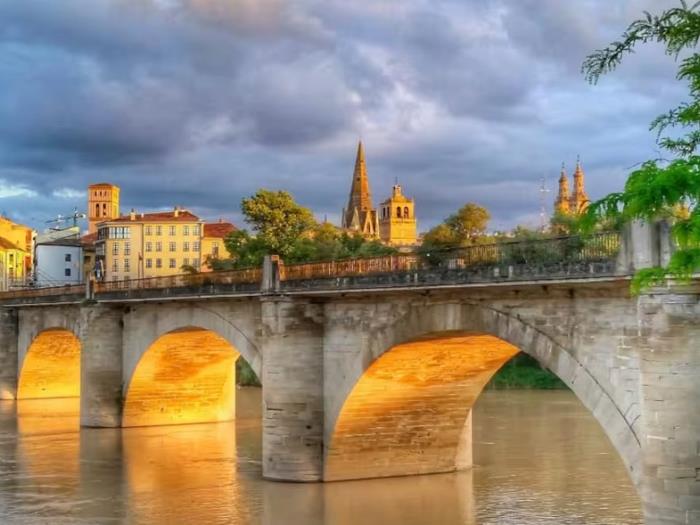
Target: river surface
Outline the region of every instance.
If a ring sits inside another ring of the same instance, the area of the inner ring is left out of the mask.
[[[230,423],[124,429],[78,429],[78,402],[71,400],[0,402],[0,524],[86,524],[165,524],[370,525],[478,524],[519,525],[641,525],[640,502],[620,460],[595,420],[570,392],[488,391],[481,396],[474,414],[474,470],[463,473],[322,484],[297,484],[266,482],[261,479],[260,389],[239,390],[238,422]]]

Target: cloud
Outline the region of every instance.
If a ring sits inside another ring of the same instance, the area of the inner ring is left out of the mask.
[[[553,187],[562,159],[572,164],[578,153],[584,158],[589,193],[596,197],[622,186],[628,166],[657,154],[647,124],[658,114],[683,100],[684,86],[674,80],[675,64],[656,45],[647,46],[597,86],[588,85],[579,73],[582,59],[618,36],[643,9],[660,10],[676,0],[624,0],[613,5],[603,0],[564,2],[556,0],[379,0],[370,3],[339,0],[64,0],[0,1],[0,166],[7,181],[3,205],[27,222],[38,224],[75,206],[82,210],[88,183],[109,180],[122,186],[123,208],[149,209],[185,205],[209,218],[228,217],[240,222],[239,200],[260,187],[286,188],[319,216],[337,217],[347,198],[357,138],[363,137],[375,201],[385,199],[396,176],[417,200],[417,214],[424,230],[467,201],[478,201],[490,207],[495,223],[511,225],[539,214],[539,181],[544,175]]]
[[[0,199],[17,198],[29,198],[38,196],[37,192],[22,185],[14,184],[0,178]]]

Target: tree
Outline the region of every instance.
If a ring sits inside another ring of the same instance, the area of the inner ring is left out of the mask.
[[[677,158],[669,161],[649,160],[631,173],[622,192],[614,193],[590,205],[583,224],[588,229],[601,220],[628,221],[638,219],[650,221],[663,217],[671,218],[673,235],[679,247],[666,268],[653,268],[638,272],[633,281],[633,289],[637,291],[648,286],[662,283],[668,275],[686,280],[700,267],[700,210],[697,205],[700,198],[700,157],[696,153],[700,143],[700,54],[694,51],[700,38],[700,2],[689,6],[685,0],[681,0],[679,6],[655,15],[645,12],[643,17],[630,24],[620,40],[592,54],[585,61],[581,69],[592,84],[598,82],[601,76],[614,70],[628,53],[632,53],[638,44],[657,42],[664,46],[667,54],[680,63],[677,78],[688,83],[690,99],[652,121],[651,129],[656,131],[658,144]],[[682,52],[689,52],[689,57],[679,58]],[[665,134],[675,129],[675,135]]]
[[[260,244],[283,257],[289,255],[295,243],[304,232],[312,228],[316,223],[311,211],[295,202],[291,194],[285,191],[273,191],[261,189],[253,196],[242,200],[241,208],[247,222],[251,225]]]
[[[490,218],[490,214],[487,209],[479,205],[472,203],[467,203],[454,214],[449,217],[445,222],[448,227],[453,230],[461,245],[473,243],[476,239],[485,235]]]

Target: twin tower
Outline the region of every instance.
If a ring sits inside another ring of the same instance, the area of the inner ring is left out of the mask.
[[[385,244],[398,247],[407,246],[413,246],[417,244],[417,224],[415,216],[415,201],[403,195],[401,186],[397,184],[393,185],[392,195],[380,204],[379,212],[373,206],[369,184],[363,146],[360,140],[358,147],[350,193],[347,207],[342,210],[342,228],[351,232],[355,232],[371,239],[378,239]]]
[[[562,169],[559,181],[559,191],[554,208],[555,213],[563,215],[578,215],[584,212],[588,206],[590,202],[585,190],[585,186],[584,173],[581,164],[580,159],[577,159],[574,175],[574,185],[573,192],[570,192],[568,179],[564,164],[562,164]]]

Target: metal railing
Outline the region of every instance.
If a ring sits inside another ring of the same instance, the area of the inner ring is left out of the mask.
[[[446,250],[422,251],[418,253],[295,264],[279,264],[279,276],[283,291],[285,281],[294,289],[294,283],[308,282],[300,285],[305,288],[342,287],[343,283],[338,284],[337,278],[366,277],[396,274],[396,280],[407,274],[429,276],[442,275],[444,279],[462,282],[477,280],[484,282],[506,278],[515,278],[522,280],[556,276],[572,276],[599,273],[612,273],[621,243],[620,234],[615,231],[585,236],[573,236],[483,244]],[[94,291],[95,297],[105,294],[143,290],[182,290],[211,295],[218,293],[261,291],[263,276],[262,268],[242,269],[114,281],[95,282]],[[52,296],[85,294],[85,285],[73,285],[16,290],[0,293],[0,300]],[[326,279],[337,279],[335,284],[329,285]]]
[[[227,285],[260,283],[262,279],[262,270],[258,268],[241,269],[190,274],[181,274],[168,276],[112,281],[100,281],[95,284],[95,294],[117,291],[180,288],[193,287],[197,288],[209,285]]]
[[[346,277],[442,269],[453,270],[506,266],[521,267],[539,267],[555,264],[569,264],[614,261],[619,251],[620,243],[620,235],[616,232],[606,232],[585,237],[581,236],[570,236],[553,238],[500,242],[443,250],[424,251],[418,254],[403,254],[377,257],[295,264],[280,266],[280,281],[287,281]]]

